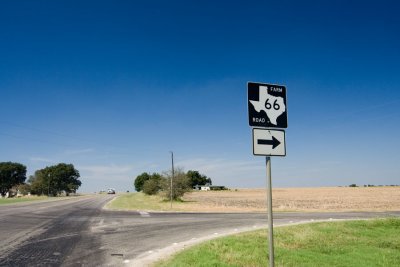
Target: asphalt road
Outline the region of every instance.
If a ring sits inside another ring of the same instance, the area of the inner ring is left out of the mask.
[[[266,227],[266,214],[249,213],[241,214],[179,213],[157,213],[110,211],[101,209],[113,196],[105,195],[92,196],[80,197],[57,201],[24,203],[0,206],[0,266],[131,266],[135,259],[163,248],[189,240],[200,239],[205,236],[218,236],[230,231],[240,231],[244,229]],[[370,212],[350,213],[274,213],[274,225],[286,224],[316,220],[369,218],[386,216],[391,215],[400,216],[400,212],[374,213]]]

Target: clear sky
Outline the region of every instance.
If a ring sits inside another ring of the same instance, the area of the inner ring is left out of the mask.
[[[82,192],[91,192],[110,187],[133,191],[133,179],[142,172],[161,172],[170,169],[171,160],[169,150],[174,152],[176,165],[188,170],[195,169],[212,178],[215,184],[231,187],[265,187],[265,158],[252,156],[251,129],[248,125],[247,102],[247,81],[281,84],[287,86],[288,127],[286,131],[287,156],[272,158],[273,187],[330,186],[356,184],[400,184],[400,6],[397,1],[111,1],[14,1],[0,2],[0,161],[20,162],[27,166],[29,175],[38,169],[61,162],[72,163],[81,172]]]

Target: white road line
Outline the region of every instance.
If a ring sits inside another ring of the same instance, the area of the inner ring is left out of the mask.
[[[150,214],[147,212],[141,211],[139,212],[141,216],[142,217],[150,217]]]

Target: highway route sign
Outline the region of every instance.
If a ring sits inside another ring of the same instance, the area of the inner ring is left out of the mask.
[[[277,85],[261,83],[248,82],[248,103],[249,125],[251,126],[271,128],[287,128],[287,110],[286,91],[286,87],[281,85]]]
[[[286,156],[285,134],[285,130],[274,130],[257,128],[253,128],[253,155],[260,156]]]

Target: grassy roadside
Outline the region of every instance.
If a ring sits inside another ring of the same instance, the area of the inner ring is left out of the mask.
[[[0,205],[8,204],[19,203],[24,202],[35,201],[47,199],[49,198],[46,196],[24,196],[26,197],[14,198],[0,198]]]
[[[106,207],[107,209],[124,210],[137,210],[158,211],[171,211],[170,205],[170,201],[165,201],[159,196],[149,196],[142,193],[129,193],[120,195],[112,201],[107,204]],[[173,201],[173,211],[184,211],[185,209],[186,202],[177,201]]]
[[[390,218],[372,220],[318,223],[276,228],[274,233],[275,241],[275,266],[344,266],[348,267],[355,266],[400,266],[400,219]],[[156,263],[156,267],[177,266],[267,266],[267,230],[254,231],[256,232],[245,233],[209,241],[184,251],[176,255],[171,259]]]
[[[77,195],[63,196],[52,197],[44,196],[35,196],[37,195],[19,197],[19,198],[13,197],[15,198],[0,198],[0,205],[13,204],[21,203],[25,202],[44,201],[57,201],[66,200],[79,197],[83,197],[86,195],[78,194]]]

